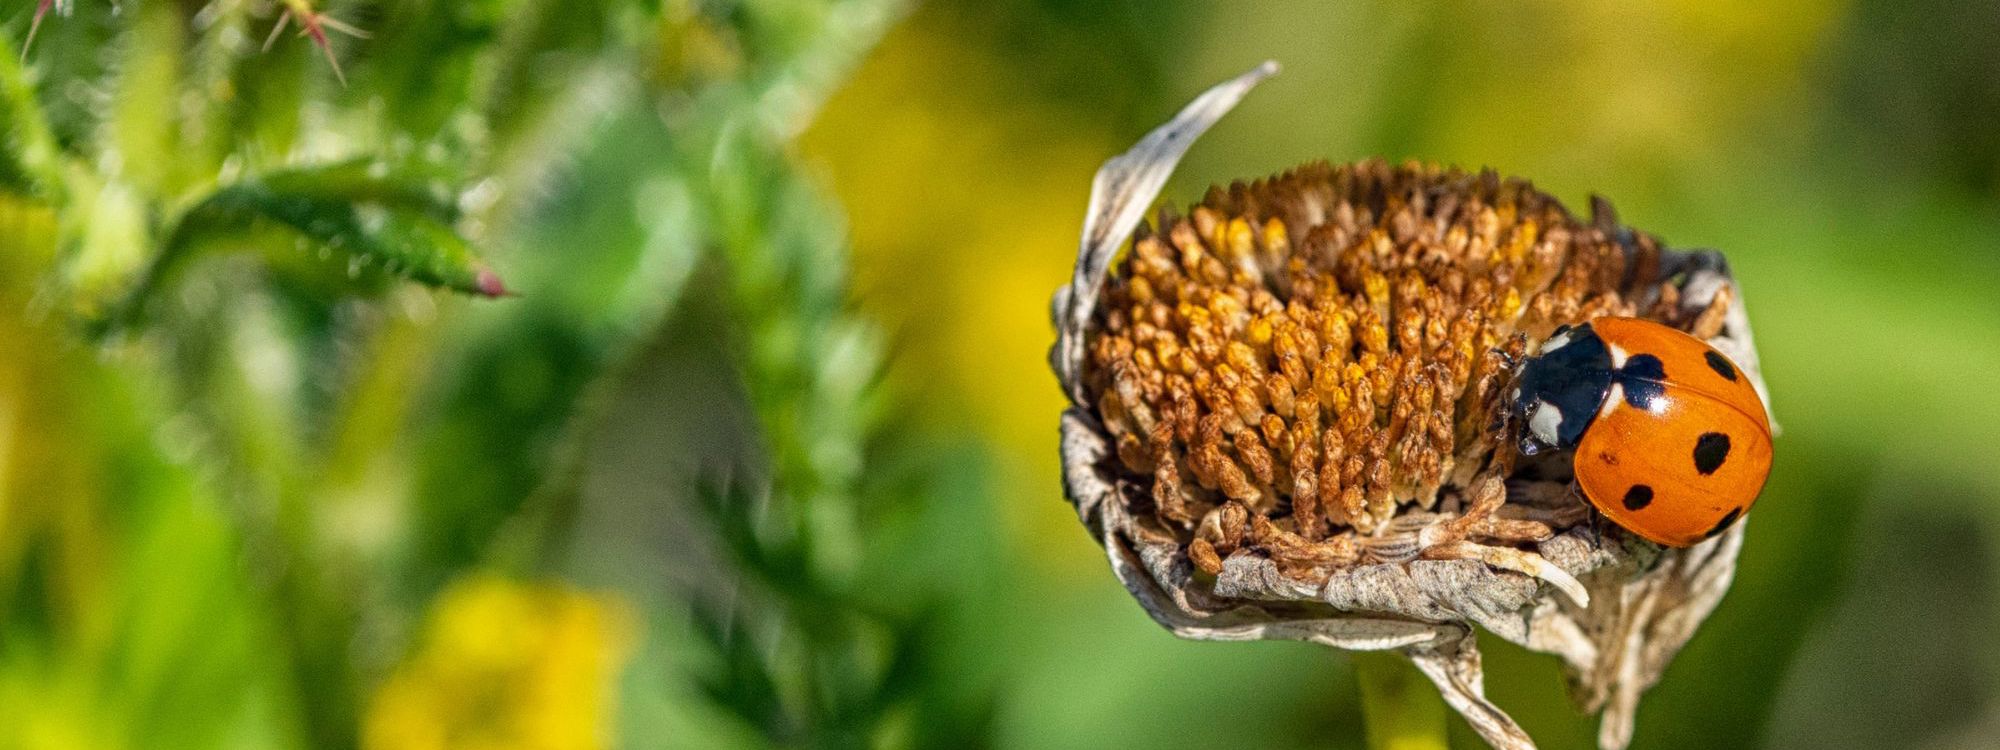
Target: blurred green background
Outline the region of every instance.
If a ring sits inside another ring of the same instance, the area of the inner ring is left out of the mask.
[[[1743,285],[1782,434],[1775,474],[1750,528],[1735,588],[1640,709],[1638,747],[1991,747],[2000,730],[2000,291],[2000,2],[1827,1],[1086,3],[853,0],[78,1],[56,5],[23,55],[36,1],[9,0],[0,12],[0,748],[241,747],[1361,747],[1361,716],[1345,658],[1301,643],[1182,643],[1153,624],[1119,587],[1060,495],[1054,435],[1062,398],[1045,366],[1048,294],[1066,280],[1092,171],[1209,84],[1273,57],[1286,66],[1190,153],[1166,199],[1313,159],[1415,158],[1523,174],[1577,207],[1594,191],[1673,244],[1725,249]],[[1595,722],[1569,709],[1555,660],[1489,641],[1488,691],[1547,748],[1589,746]],[[323,12],[369,36],[327,30],[345,85],[313,38],[270,32]],[[503,277],[511,295],[481,300],[483,268]]]

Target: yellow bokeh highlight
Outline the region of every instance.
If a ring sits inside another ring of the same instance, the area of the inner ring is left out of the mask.
[[[574,750],[614,747],[613,724],[617,699],[616,681],[632,651],[633,616],[622,601],[553,585],[521,583],[493,576],[480,576],[456,583],[437,600],[411,657],[376,691],[364,721],[363,746],[372,750]]]
[[[1480,34],[1472,49],[1458,51],[1428,83],[1445,96],[1430,109],[1439,143],[1470,160],[1536,170],[1536,176],[1592,190],[1614,182],[1618,168],[1662,172],[1727,150],[1751,130],[1798,125],[1772,120],[1774,113],[1803,112],[1811,57],[1837,28],[1842,3],[1825,0],[1793,0],[1769,4],[1684,0],[1651,0],[1644,2],[1522,3],[1483,1],[1464,4],[1458,17],[1435,16],[1432,24],[1473,23],[1490,29],[1533,28],[1534,34]],[[1477,75],[1495,60],[1521,61],[1502,75]]]

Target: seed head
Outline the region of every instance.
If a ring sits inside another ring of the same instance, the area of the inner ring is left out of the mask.
[[[1644,317],[1688,331],[1729,354],[1761,389],[1741,299],[1719,253],[1675,251],[1650,234],[1625,227],[1601,198],[1584,218],[1524,180],[1414,163],[1309,164],[1270,178],[1215,188],[1185,210],[1161,209],[1149,223],[1144,213],[1187,145],[1275,67],[1268,65],[1211,90],[1098,173],[1074,278],[1055,295],[1056,342],[1050,361],[1073,404],[1062,420],[1065,489],[1121,580],[1155,618],[1181,636],[1206,639],[1290,638],[1354,649],[1400,649],[1437,684],[1442,695],[1489,741],[1504,747],[1532,747],[1527,735],[1483,695],[1473,624],[1529,648],[1562,656],[1581,706],[1605,713],[1599,744],[1620,748],[1629,740],[1637,700],[1727,590],[1744,525],[1690,548],[1665,550],[1613,531],[1597,539],[1566,479],[1517,456],[1503,417],[1515,365],[1556,328],[1610,315]]]
[[[1557,327],[1604,315],[1642,315],[1705,327],[1718,325],[1730,298],[1723,294],[1693,318],[1681,312],[1678,289],[1660,277],[1662,247],[1655,237],[1620,227],[1602,202],[1593,220],[1582,220],[1526,181],[1427,165],[1369,161],[1350,165],[1310,164],[1275,177],[1213,189],[1184,215],[1166,209],[1145,225],[1103,282],[1097,329],[1089,336],[1084,388],[1129,475],[1151,478],[1149,501],[1136,508],[1184,540],[1225,507],[1270,525],[1257,539],[1287,540],[1257,551],[1283,559],[1341,560],[1290,540],[1354,549],[1357,535],[1378,535],[1401,510],[1435,511],[1443,495],[1461,492],[1495,462],[1497,421],[1509,359]],[[1194,561],[1208,574],[1220,573],[1221,558],[1203,552]]]

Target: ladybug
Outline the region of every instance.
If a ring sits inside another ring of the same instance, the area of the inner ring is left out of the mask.
[[[1600,318],[1580,326],[1560,328],[1520,365],[1509,411],[1520,432],[1519,451],[1528,457],[1549,451],[1572,451],[1575,482],[1593,507],[1619,526],[1658,544],[1684,548],[1721,533],[1747,513],[1766,482],[1772,460],[1772,434],[1765,406],[1746,375],[1726,356],[1697,338],[1660,324],[1633,318]]]

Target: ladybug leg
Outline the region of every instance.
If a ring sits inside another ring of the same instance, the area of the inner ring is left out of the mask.
[[[1526,457],[1534,457],[1552,448],[1523,429],[1523,420],[1509,408],[1500,408],[1490,422],[1489,431],[1498,434],[1500,446],[1511,446],[1518,455]],[[1507,468],[1511,471],[1511,456],[1506,456],[1509,461]]]
[[[1699,271],[1711,271],[1730,276],[1730,268],[1724,255],[1716,250],[1707,248],[1691,249],[1676,256],[1677,262],[1662,268],[1661,275],[1665,280],[1678,286],[1685,283],[1688,277]]]
[[[1573,478],[1567,487],[1567,494],[1572,501],[1582,507],[1587,516],[1588,528],[1593,549],[1603,549],[1602,524],[1605,520],[1601,512],[1585,498],[1578,483]]]
[[[1525,359],[1527,354],[1526,350],[1528,338],[1526,333],[1516,331],[1508,340],[1507,345],[1493,348],[1492,352],[1502,360],[1507,370],[1513,370]],[[1569,326],[1564,326],[1565,330]]]

